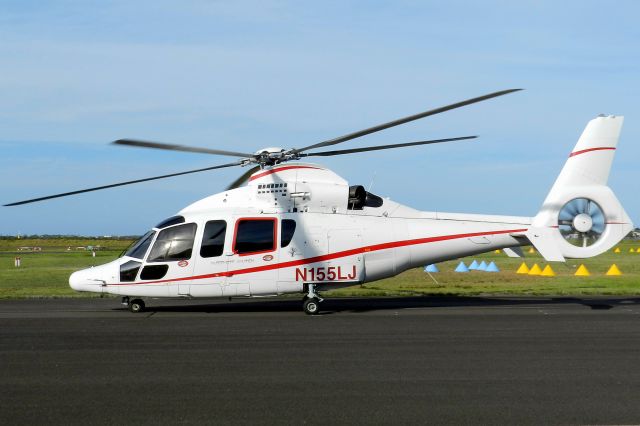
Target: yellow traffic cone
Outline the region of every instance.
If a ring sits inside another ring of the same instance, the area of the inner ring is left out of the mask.
[[[546,265],[540,275],[543,276],[552,277],[556,275],[550,265]]]
[[[529,254],[534,254],[535,252],[534,248],[532,247],[530,247],[528,251]]]
[[[621,251],[619,247],[616,247],[614,251],[614,253],[620,253]]]
[[[530,269],[528,273],[528,275],[540,275],[542,271],[540,267],[539,267],[537,263],[535,263]]]
[[[630,248],[629,251],[629,253],[633,253],[636,251],[632,248]]]
[[[607,270],[606,275],[610,275],[615,276],[622,275],[621,271],[620,270],[617,266],[616,264],[612,264],[608,271]]]
[[[500,254],[501,252],[501,250],[495,250],[494,253],[496,254]]]
[[[574,275],[577,276],[590,276],[590,273],[584,264],[581,264],[578,268]]]
[[[529,273],[529,269],[525,262],[522,262],[522,263],[516,272],[518,274],[527,274]]]

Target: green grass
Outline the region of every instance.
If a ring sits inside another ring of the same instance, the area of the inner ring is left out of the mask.
[[[640,248],[640,242],[625,242],[619,245],[622,252],[618,254],[610,251],[594,258],[581,260],[570,260],[565,263],[549,263],[556,273],[556,277],[545,277],[516,274],[517,269],[524,260],[530,268],[536,262],[542,269],[547,264],[539,254],[526,254],[525,259],[509,258],[503,254],[488,253],[471,258],[463,259],[467,265],[474,259],[489,262],[494,260],[502,272],[494,273],[475,271],[467,273],[459,273],[453,272],[460,260],[444,262],[437,265],[441,272],[429,275],[420,268],[407,271],[395,277],[359,286],[336,290],[326,294],[330,296],[379,296],[402,295],[562,295],[640,295],[640,253],[629,253],[630,248]],[[574,276],[575,271],[582,262],[592,274],[588,277]],[[614,262],[624,274],[620,276],[606,276],[606,272]]]
[[[126,240],[98,238],[52,238],[32,239],[0,238],[0,298],[43,297],[94,297],[99,295],[75,292],[69,287],[68,282],[69,275],[77,270],[109,262],[114,259],[127,247],[131,244],[133,240]],[[91,257],[91,252],[76,248],[101,245],[101,250],[96,251],[96,257]],[[25,251],[19,251],[19,247],[39,247],[42,251],[37,252]],[[14,259],[17,255],[22,258],[22,265],[19,269],[14,267]]]
[[[98,251],[94,259],[90,252],[84,251],[60,252],[44,252],[38,253],[0,254],[0,298],[43,297],[82,297],[93,296],[89,293],[79,293],[72,290],[68,284],[68,279],[71,273],[77,270],[109,262],[118,257],[121,251]],[[22,260],[22,265],[19,269],[14,267],[14,256],[20,256]]]
[[[551,278],[522,275],[514,273],[523,260],[530,266],[536,261],[542,268],[547,263],[537,254],[527,254],[526,259],[512,259],[503,254],[490,253],[474,257],[479,261],[495,261],[501,270],[501,273],[472,272],[468,273],[453,273],[458,261],[438,263],[441,272],[432,275],[436,282],[420,268],[411,270],[392,278],[358,286],[326,292],[326,296],[468,295],[640,295],[640,253],[629,253],[629,247],[640,248],[640,242],[626,242],[620,245],[622,253],[608,252],[600,256],[582,261],[592,273],[591,277],[577,277],[573,275],[581,261],[571,260],[565,264],[555,263],[551,264],[558,276]],[[94,259],[88,251],[66,251],[67,247],[97,245],[95,240],[57,240],[42,240],[37,244],[19,240],[11,241],[12,246],[0,247],[0,251],[14,250],[20,246],[40,246],[44,250],[40,253],[10,252],[0,253],[0,298],[43,297],[97,297],[98,295],[74,292],[68,285],[68,277],[73,271],[113,260],[131,241],[110,240],[109,244],[98,243],[111,249],[97,252]],[[623,276],[606,276],[605,273],[612,263],[616,263],[623,272]],[[15,268],[12,263],[16,255],[22,256],[22,268]],[[468,264],[472,259],[468,258],[463,260]]]

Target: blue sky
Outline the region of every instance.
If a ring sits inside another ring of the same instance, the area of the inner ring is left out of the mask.
[[[636,224],[640,223],[640,200],[637,195],[640,124],[640,25],[640,3],[633,1],[485,1],[299,2],[277,1],[111,1],[0,1],[0,199],[1,203],[227,162],[228,158],[185,153],[159,152],[107,145],[112,140],[127,137],[251,152],[265,146],[299,147],[413,113],[501,89],[522,87],[527,90],[344,143],[343,148],[478,134],[480,140],[332,158],[323,162],[354,184],[374,182],[372,191],[423,210],[522,215],[534,215],[588,120],[600,113],[626,115],[625,124],[610,183]],[[224,170],[130,186],[12,208],[0,208],[0,234],[60,233],[94,235],[138,234],[191,202],[223,189],[241,171]]]

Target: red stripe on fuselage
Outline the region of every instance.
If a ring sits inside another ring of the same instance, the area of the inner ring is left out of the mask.
[[[573,157],[582,154],[589,152],[595,151],[606,150],[616,150],[616,148],[614,147],[597,147],[595,148],[591,148],[573,152],[569,155],[569,157]]]
[[[292,261],[265,265],[223,272],[195,276],[147,282],[133,283],[124,283],[106,284],[109,285],[141,285],[155,284],[222,277],[228,277],[237,275],[291,267],[350,256],[369,252],[401,247],[465,238],[490,235],[494,235],[525,232],[528,229],[514,229],[510,230],[491,231],[440,236],[398,241],[378,244],[356,248],[314,257]]]
[[[282,171],[294,169],[320,169],[316,167],[304,166],[283,166],[285,167],[281,167],[274,169],[269,170],[262,172],[261,172],[250,177],[249,181],[252,181],[259,178],[275,173]]]

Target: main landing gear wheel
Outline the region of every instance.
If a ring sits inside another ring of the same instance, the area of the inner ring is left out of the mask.
[[[136,313],[143,312],[145,308],[145,304],[142,299],[134,299],[129,302],[129,309],[132,313]]]
[[[307,298],[304,303],[303,306],[304,312],[309,315],[316,315],[319,313],[320,307],[320,303],[319,299],[315,298]]]
[[[315,284],[308,284],[307,293],[303,299],[303,309],[306,314],[311,315],[318,315],[320,308],[320,303],[323,299],[319,297],[319,296],[315,291]]]

